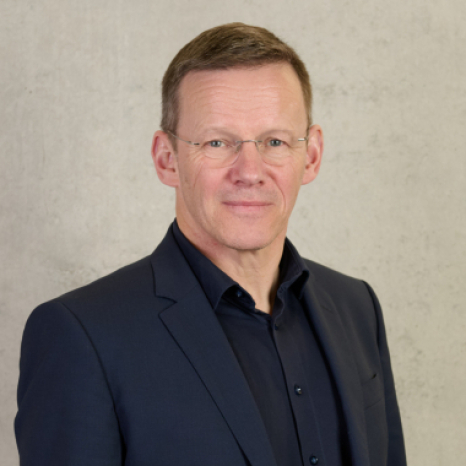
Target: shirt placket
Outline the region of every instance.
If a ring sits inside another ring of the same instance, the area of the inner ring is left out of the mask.
[[[285,377],[287,390],[291,405],[301,449],[301,454],[303,465],[325,465],[325,460],[320,431],[314,407],[314,402],[310,388],[306,382],[304,367],[298,349],[294,340],[295,328],[298,322],[294,314],[285,308],[284,291],[280,290],[276,298],[281,300],[280,307],[272,321],[273,336]]]

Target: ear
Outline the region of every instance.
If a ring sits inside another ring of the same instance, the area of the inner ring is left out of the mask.
[[[175,187],[179,186],[179,178],[177,162],[175,152],[171,142],[167,134],[160,130],[155,132],[153,139],[151,152],[154,165],[158,176],[161,182],[168,186]]]
[[[309,130],[309,133],[307,149],[307,155],[305,169],[302,182],[303,185],[309,183],[315,179],[319,171],[324,147],[322,128],[318,125],[312,125]]]

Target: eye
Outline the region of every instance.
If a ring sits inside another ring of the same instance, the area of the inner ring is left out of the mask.
[[[270,139],[267,144],[271,147],[280,147],[285,145],[285,142],[279,139]]]
[[[204,144],[208,147],[217,148],[223,147],[225,146],[225,142],[221,140],[210,140],[212,141],[208,141]]]

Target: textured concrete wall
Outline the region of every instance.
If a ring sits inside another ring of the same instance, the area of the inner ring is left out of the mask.
[[[157,181],[149,155],[152,132],[158,128],[160,99],[159,90],[162,73],[177,50],[203,29],[236,19],[269,28],[296,48],[309,67],[315,90],[315,121],[323,125],[326,141],[324,164],[318,180],[303,189],[290,226],[290,236],[305,256],[369,281],[375,287],[384,308],[411,466],[460,464],[466,455],[465,346],[466,178],[466,27],[466,3],[462,0],[329,1],[233,0],[227,2],[150,0],[0,0],[0,185],[1,189],[0,310],[0,457],[3,465],[18,464],[12,427],[14,414],[20,338],[26,318],[37,304],[107,273],[152,251],[173,219],[174,193]]]

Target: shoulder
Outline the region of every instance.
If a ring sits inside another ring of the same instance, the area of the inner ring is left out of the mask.
[[[111,323],[123,325],[130,315],[136,317],[149,309],[156,310],[158,302],[155,298],[154,287],[154,278],[150,255],[140,260],[119,269],[112,273],[86,285],[66,293],[40,305],[34,310],[29,318],[28,322],[51,320],[56,322],[60,319],[70,319],[79,321],[83,326],[92,325],[102,326]]]
[[[346,328],[359,332],[368,332],[370,335],[376,332],[381,320],[381,312],[377,297],[368,283],[358,278],[352,277],[315,262],[305,259],[305,262],[310,272],[310,285],[317,298],[323,307],[327,309],[336,311]]]
[[[346,298],[355,297],[353,298],[362,297],[366,298],[370,297],[369,286],[366,282],[358,278],[352,277],[323,265],[307,259],[303,259],[310,272],[311,277],[312,277],[317,285],[335,297],[343,294]]]
[[[178,283],[187,284],[188,280],[177,281],[173,279],[179,277],[188,268],[180,258],[181,254],[178,250],[170,230],[152,254],[121,268],[110,274],[40,305],[32,313],[29,320],[36,321],[53,318],[72,318],[84,327],[109,330],[118,328],[127,329],[129,325],[143,326],[145,322],[152,319],[174,302],[170,293],[164,293],[166,282],[176,282],[174,287],[179,289]]]
[[[101,303],[111,301],[116,302],[120,302],[132,299],[136,296],[145,296],[153,292],[153,276],[150,255],[130,264],[125,266],[113,272],[86,285],[66,293],[55,299],[66,305],[72,306],[80,302],[92,302]]]

